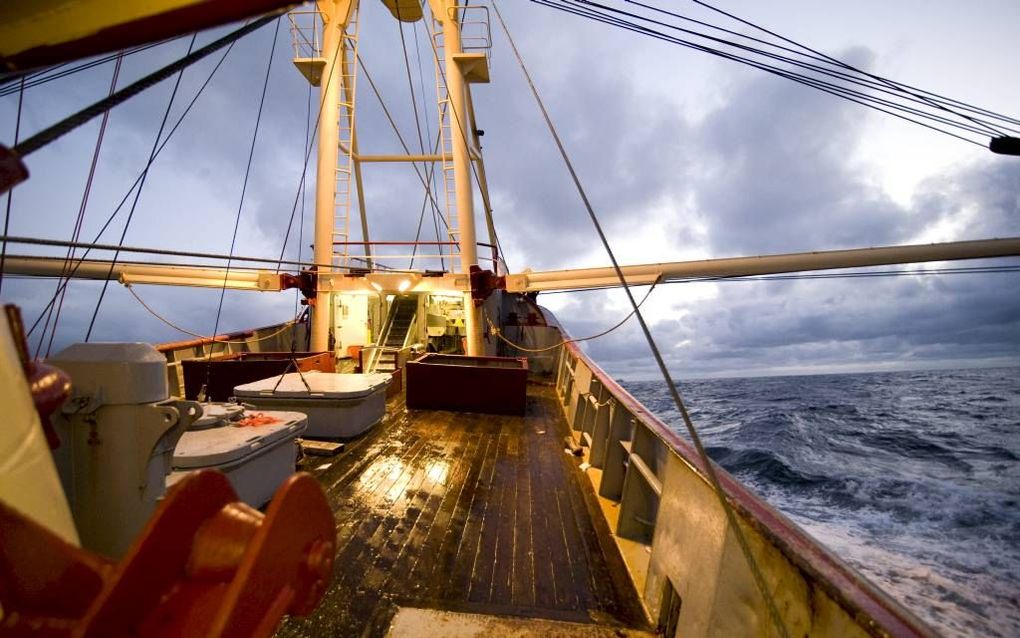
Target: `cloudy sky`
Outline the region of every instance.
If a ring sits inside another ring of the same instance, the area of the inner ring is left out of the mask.
[[[501,8],[623,264],[1020,235],[1020,159],[1004,157],[770,75],[518,0],[503,0]],[[1020,276],[1015,273],[827,280],[674,284],[655,289],[644,308],[675,372],[683,376],[768,374],[1020,363]],[[772,3],[719,2],[725,9],[874,72],[1006,114],[1020,115],[1020,84],[1014,82],[1020,44],[1010,31],[1020,20],[1016,2],[855,2],[836,6],[792,0]],[[128,230],[125,244],[227,253],[275,27],[269,25],[237,44],[153,166]],[[492,84],[473,89],[496,221],[511,270],[595,266],[608,263],[504,38],[493,23]],[[235,252],[266,257],[279,255],[301,174],[309,97],[307,85],[291,64],[290,39],[284,22],[273,57],[270,82]],[[71,234],[98,129],[95,121],[28,159],[32,179],[14,190],[10,234],[67,239]],[[174,86],[171,79],[112,112],[82,236],[92,238],[143,169]],[[419,145],[397,25],[373,0],[362,11],[362,58],[410,145]],[[373,239],[411,239],[422,205],[420,184],[407,166],[380,165],[366,172],[366,193]],[[107,65],[26,91],[21,137],[105,95],[113,66]],[[93,338],[163,341],[186,337],[156,321],[116,283],[107,294]],[[622,292],[599,292],[541,295],[575,337],[599,332],[628,314]],[[173,321],[197,333],[212,333],[219,291],[137,287],[138,294]],[[286,320],[295,312],[292,294],[227,293],[221,331]],[[652,365],[635,324],[587,345],[594,358],[624,378],[648,376]],[[389,153],[401,150],[365,80],[361,79],[358,119],[363,153]],[[82,338],[101,284],[76,282],[65,301],[55,347]],[[23,306],[31,323],[53,293],[54,283],[7,278],[0,295]],[[125,60],[121,85],[185,53],[189,37]],[[219,54],[185,71],[169,120],[174,123],[219,59]],[[405,27],[413,84],[432,103],[433,70],[417,75],[415,36],[425,63],[431,58],[422,28]],[[0,139],[9,146],[14,134],[16,95],[0,98]],[[126,208],[102,239],[115,244],[123,227]],[[674,4],[696,17],[711,17],[690,3]],[[309,244],[311,208],[306,208],[304,239]],[[198,34],[199,45],[214,39],[218,32]],[[286,253],[297,256],[297,238],[293,234]]]

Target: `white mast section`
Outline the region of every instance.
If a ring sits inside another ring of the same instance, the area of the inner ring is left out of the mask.
[[[469,273],[472,267],[478,265],[473,199],[473,189],[467,129],[469,111],[467,97],[465,70],[458,63],[458,59],[464,58],[461,37],[461,26],[458,19],[458,5],[455,0],[429,0],[434,18],[442,23],[443,75],[447,92],[445,113],[440,112],[440,126],[449,126],[455,190],[456,230],[451,223],[451,234],[455,232],[459,250],[461,272]],[[467,353],[472,356],[482,354],[482,324],[480,308],[476,307],[469,290],[463,294]]]
[[[316,198],[314,236],[314,262],[319,265],[319,277],[333,271],[334,240],[339,137],[340,98],[344,73],[344,59],[340,52],[344,44],[344,32],[359,0],[321,0],[316,4],[323,18],[323,35],[321,57],[326,62],[321,73],[321,106],[318,130],[318,147],[316,169]],[[329,344],[331,293],[320,286],[316,292],[314,309],[311,315],[311,351],[327,351]]]
[[[640,285],[696,278],[725,278],[929,262],[1020,256],[1020,237],[942,243],[781,254],[634,265],[622,265],[621,269],[629,285]],[[621,284],[615,270],[609,266],[592,268],[522,273],[506,276],[506,289],[510,292],[531,292],[610,287],[617,287]]]
[[[997,239],[767,255],[621,266],[629,285],[638,285],[695,278],[724,278],[945,261],[1014,257],[1020,257],[1020,236]],[[226,269],[221,267],[142,263],[119,260],[112,269],[110,260],[76,260],[72,279],[117,279],[124,283],[156,284],[221,288],[226,276],[228,289],[277,291],[285,289],[281,277],[290,277],[275,270]],[[527,272],[506,276],[506,289],[510,292],[534,292],[620,286],[615,271],[609,267],[570,270]],[[363,278],[337,277],[320,277],[319,288],[325,291],[374,290],[369,282],[375,281],[387,289],[397,289],[399,282],[410,281],[412,291],[470,291],[469,277],[461,274],[431,277],[404,272],[375,272]],[[53,277],[68,277],[64,257],[9,255],[4,264],[5,274]],[[84,247],[88,245],[53,240],[7,237],[10,243]],[[166,252],[158,249],[129,248],[128,252],[158,254]],[[271,264],[275,259],[241,260]],[[213,255],[192,254],[193,257],[218,258]],[[103,245],[102,250],[114,250],[117,246]]]

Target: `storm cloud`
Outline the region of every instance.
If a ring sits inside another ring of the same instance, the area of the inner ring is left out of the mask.
[[[1007,158],[971,155],[920,183],[909,201],[891,197],[869,163],[870,116],[859,107],[773,77],[734,68],[524,3],[501,5],[565,145],[621,261],[631,263],[1018,235],[1020,228],[1020,164]],[[668,363],[681,376],[1014,363],[1020,361],[1020,277],[1002,273],[853,279],[691,283],[659,286],[644,307]],[[272,25],[239,42],[153,168],[125,243],[220,253],[229,247],[273,29]],[[513,57],[497,35],[492,61],[492,84],[473,88],[497,229],[511,270],[569,268],[608,262]],[[316,112],[318,96],[293,68],[285,24],[280,33],[235,251],[240,254],[297,257],[299,227],[282,246],[304,166],[306,114]],[[71,233],[98,125],[94,122],[29,159],[32,180],[15,190],[11,234],[67,238]],[[83,236],[90,240],[143,167],[172,88],[170,80],[113,112]],[[408,147],[420,151],[396,26],[377,3],[367,3],[362,14],[363,33],[382,31],[384,38],[362,38],[362,56]],[[410,240],[419,219],[423,197],[420,179],[406,166],[380,164],[365,168],[365,188],[373,240]],[[22,133],[30,133],[106,94],[110,65],[27,93]],[[623,295],[617,291],[540,295],[575,337],[600,332],[630,312]],[[186,337],[150,316],[121,286],[113,284],[96,331],[98,338],[167,341]],[[212,332],[219,292],[137,287],[145,301],[183,327],[205,334]],[[645,344],[634,321],[585,347],[606,368],[627,378],[654,374]],[[294,296],[228,292],[219,329],[232,330],[289,319],[294,314]],[[362,153],[396,153],[402,150],[364,75],[358,85]],[[425,147],[435,131],[434,79],[425,31],[405,29],[417,106],[433,108]],[[82,338],[99,284],[73,283],[55,342],[57,346]],[[53,283],[7,279],[2,295],[24,306],[31,321],[48,299]],[[123,83],[183,53],[188,37],[126,60]],[[220,56],[187,70],[170,118],[173,123]],[[874,50],[855,44],[833,52],[864,66],[884,62]],[[12,138],[15,100],[0,99],[4,142]],[[308,197],[301,231],[302,255],[309,256],[312,208]],[[422,239],[436,239],[430,215],[426,212]],[[119,237],[124,212],[103,240]],[[216,36],[202,33],[199,45]]]

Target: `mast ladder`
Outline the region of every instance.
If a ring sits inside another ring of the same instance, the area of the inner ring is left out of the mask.
[[[335,176],[334,202],[333,259],[334,266],[347,267],[351,265],[350,242],[351,217],[355,147],[356,143],[356,104],[359,9],[354,7],[346,28],[343,33],[337,68],[341,72],[338,105],[338,158]]]
[[[457,221],[456,198],[456,185],[453,160],[453,146],[452,127],[456,125],[456,118],[462,114],[454,113],[444,75],[451,70],[444,71],[445,59],[443,27],[442,22],[432,15],[431,32],[435,53],[437,58],[435,68],[436,88],[440,142],[440,153],[442,160],[442,178],[444,189],[445,205],[443,213],[446,222],[447,234],[453,245],[450,252],[451,268],[455,270],[459,260],[459,233]]]

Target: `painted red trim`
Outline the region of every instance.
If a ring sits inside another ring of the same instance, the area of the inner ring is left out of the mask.
[[[713,465],[728,500],[751,526],[764,536],[793,564],[805,574],[808,582],[819,586],[871,634],[880,636],[909,637],[933,637],[937,635],[916,617],[809,535],[792,521],[766,503],[718,465]],[[597,364],[574,341],[564,345],[570,353],[584,362],[594,375],[631,414],[663,441],[708,483],[703,463],[695,448],[645,407]],[[549,326],[558,328],[565,339],[569,339],[568,334],[549,310],[541,308]]]

